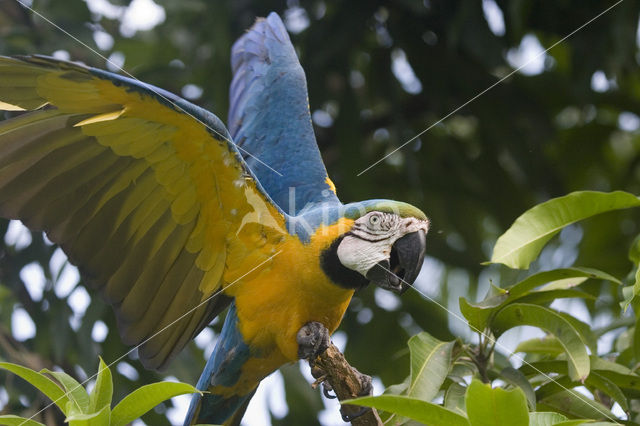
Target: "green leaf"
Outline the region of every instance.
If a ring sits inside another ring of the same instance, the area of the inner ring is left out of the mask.
[[[597,296],[590,294],[586,292],[574,289],[557,289],[559,290],[540,291],[536,291],[526,295],[518,299],[519,302],[524,303],[536,304],[540,305],[549,303],[561,298],[578,298],[592,300],[596,301]]]
[[[465,413],[465,403],[466,387],[459,384],[454,381],[447,389],[445,393],[444,400],[444,404],[445,408],[446,408],[464,415]]]
[[[567,366],[567,361],[554,360],[552,361],[544,361],[530,362],[522,365],[519,369],[524,375],[528,377],[537,375],[542,373],[546,375],[550,373],[566,374],[570,370]]]
[[[640,267],[638,267],[635,274],[635,278],[633,286],[633,295],[634,297],[639,295],[640,293]]]
[[[596,426],[621,426],[621,423],[607,422],[602,422],[580,419],[576,419],[572,420],[568,420],[557,423],[553,426],[577,426],[581,425]]]
[[[629,407],[627,399],[621,389],[611,380],[597,372],[592,372],[587,379],[585,383],[588,387],[592,387],[596,388],[610,397],[616,402],[617,402],[624,411],[628,411]]]
[[[402,394],[406,394],[407,389],[409,388],[410,376],[407,376],[405,380],[402,383],[391,385],[385,389],[384,394],[398,395]]]
[[[620,388],[625,390],[633,395],[637,398],[640,393],[640,376],[633,374],[621,374],[613,371],[599,370],[600,375],[608,379]]]
[[[91,413],[78,413],[67,417],[65,421],[69,423],[72,426],[110,426],[110,413],[111,415],[110,407],[104,405],[101,410]]]
[[[556,356],[564,352],[564,348],[556,337],[552,335],[548,335],[541,338],[534,338],[520,342],[515,349],[514,352],[520,352],[533,353],[546,354]]]
[[[570,289],[579,285],[586,281],[589,277],[576,277],[572,278],[567,278],[558,280],[551,282],[540,289],[542,291]]]
[[[507,295],[503,295],[477,303],[471,303],[461,296],[459,299],[459,306],[462,314],[468,322],[471,329],[476,332],[481,332],[485,330],[490,316],[496,312],[502,303],[509,299]]]
[[[91,413],[101,410],[106,406],[110,407],[113,393],[113,386],[111,372],[100,356],[99,361],[99,367],[95,385],[90,395],[90,402],[88,412]]]
[[[62,384],[70,400],[77,411],[81,413],[87,413],[90,401],[89,396],[85,388],[71,376],[63,372],[52,371],[45,368],[42,372],[52,376]],[[67,413],[65,414],[69,415],[72,413]]]
[[[506,290],[496,285],[492,282],[490,282],[490,286],[488,290],[486,298],[490,298],[496,296],[502,295],[506,293]]]
[[[490,317],[503,307],[509,304],[524,298],[535,298],[546,300],[545,297],[554,296],[545,291],[531,293],[536,288],[546,284],[574,278],[589,278],[607,280],[619,284],[621,283],[618,279],[605,272],[590,268],[578,267],[572,268],[563,268],[540,272],[536,273],[495,295],[489,297],[479,303],[472,303],[463,298],[460,298],[460,308],[462,313],[469,322],[470,326],[476,331],[481,331],[485,329]]]
[[[614,380],[620,387],[627,387],[640,389],[640,376],[635,374],[628,368],[619,364],[591,355],[590,360],[591,370],[600,372],[601,374],[605,374],[609,377],[615,377],[624,382],[626,386],[622,386],[615,380]],[[540,371],[546,374],[555,373],[562,375],[568,374],[567,362],[559,360],[552,360],[548,361],[540,361],[522,365],[519,370],[527,376],[532,375],[539,374]]]
[[[632,342],[634,354],[636,360],[640,360],[640,326],[636,320],[636,324],[633,329],[633,338]]]
[[[443,342],[433,337],[426,332],[422,332],[410,338],[408,344],[410,351],[411,366],[410,371],[411,381],[407,391],[407,396],[416,398],[427,401],[432,400],[437,394],[449,371],[451,360],[451,353],[456,341]]]
[[[463,384],[465,380],[465,376],[473,375],[477,373],[478,371],[477,365],[472,362],[468,359],[462,359],[458,358],[452,366],[449,373],[448,378],[457,382]],[[466,389],[466,384],[464,384],[464,385]]]
[[[11,426],[45,426],[44,424],[33,420],[13,415],[0,415],[0,425]]]
[[[628,255],[629,260],[635,264],[636,266],[640,266],[640,234],[638,234],[634,239],[631,245],[629,250]]]
[[[573,316],[567,313],[563,312],[556,312],[561,316],[567,321],[576,329],[584,344],[590,349],[592,353],[597,353],[597,338],[592,329],[590,325],[579,320]]]
[[[527,325],[540,328],[554,335],[559,341],[567,354],[569,369],[569,376],[574,380],[582,381],[588,376],[590,369],[590,360],[583,340],[574,325],[554,310],[541,306],[517,303],[509,305],[497,313],[493,321],[491,327],[495,335],[499,336],[507,330],[516,326]]]
[[[559,422],[567,420],[567,417],[561,414],[553,412],[533,412],[529,414],[529,426],[551,426],[555,425]]]
[[[50,399],[66,414],[66,405],[69,400],[62,388],[55,382],[43,374],[22,366],[5,362],[0,362],[0,368],[7,370],[27,381]]]
[[[467,413],[471,426],[527,426],[529,423],[529,416],[526,398],[520,387],[509,390],[500,388],[493,388],[488,384],[484,384],[475,378],[467,389],[466,400]]]
[[[512,268],[521,269],[527,269],[532,261],[535,260],[546,243],[563,228],[573,223],[601,213],[621,209],[640,206],[640,199],[634,195],[623,191],[617,191],[609,193],[590,191],[581,191],[571,193],[565,196],[549,200],[530,209],[517,218],[509,229],[497,240],[490,262],[504,264]]]
[[[613,381],[596,371],[592,371],[585,381],[585,386],[591,391],[597,389],[609,396],[623,408],[623,410],[628,411],[628,403],[627,398],[619,387]],[[554,394],[571,389],[581,385],[581,383],[575,381],[571,381],[568,377],[563,375],[554,377],[554,381],[550,381],[539,387],[536,393],[540,400],[545,399]]]
[[[582,385],[582,383],[575,381],[571,380],[567,375],[562,375],[553,377],[537,388],[536,395],[538,400],[543,400],[548,397],[560,392],[573,388],[577,386]]]
[[[610,281],[617,284],[621,284],[620,280],[613,276],[603,271],[594,268],[578,267],[573,267],[569,268],[562,268],[539,272],[528,277],[507,289],[508,292],[511,297],[517,297],[528,293],[535,288],[543,285],[549,283],[540,290],[544,291],[549,290],[548,286],[558,286],[558,282],[565,285],[572,281],[566,281],[571,279],[582,278],[600,279]],[[573,281],[574,285],[577,282]]]
[[[636,279],[634,279],[634,284],[626,286],[622,288],[622,292],[623,300],[619,303],[624,312],[626,312],[630,305],[635,301],[637,301],[637,297],[634,293]],[[640,268],[636,271],[636,275],[637,275]]]
[[[122,399],[111,412],[111,426],[123,426],[138,418],[153,408],[160,403],[175,396],[190,393],[201,393],[196,388],[186,383],[172,382],[159,382],[140,387]]]
[[[570,390],[563,390],[552,395],[538,402],[538,410],[545,411],[557,411],[570,417],[576,417],[584,419],[606,419],[615,421],[616,417],[604,405],[585,396],[578,392]]]
[[[531,410],[535,410],[536,404],[536,397],[535,392],[531,384],[524,375],[524,374],[517,370],[511,367],[505,367],[500,373],[500,377],[506,382],[516,387],[520,388],[523,392],[527,400],[528,406]]]
[[[628,328],[622,330],[617,336],[614,341],[614,346],[612,349],[619,353],[626,352],[631,355],[632,348],[633,342],[633,335],[635,331],[635,325]],[[621,323],[617,323],[613,321],[608,325],[601,328],[597,328],[593,330],[593,333],[598,336],[602,336],[614,328],[609,327],[619,327]],[[631,361],[623,361],[622,363],[629,365]],[[618,357],[616,362],[621,362]]]
[[[348,404],[371,407],[393,413],[429,425],[464,426],[469,426],[469,422],[466,417],[439,405],[418,399],[405,396],[393,395],[380,395],[360,398],[344,401],[343,404]]]
[[[627,367],[611,361],[595,356],[590,356],[591,361],[592,369],[599,371],[608,371],[628,375],[632,375],[640,379],[640,376],[636,375],[632,370]]]

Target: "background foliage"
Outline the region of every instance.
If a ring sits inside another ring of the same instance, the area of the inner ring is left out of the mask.
[[[639,3],[627,0],[543,56],[361,176],[357,174],[524,63],[522,57],[540,47],[549,47],[614,3],[609,1],[464,0],[309,2],[283,1],[157,1],[164,11],[164,20],[147,30],[134,31],[131,20],[142,1],[91,0],[34,0],[32,6],[42,15],[125,68],[139,79],[188,97],[226,120],[230,77],[229,54],[231,43],[258,17],[273,10],[286,17],[309,82],[310,100],[319,146],[343,202],[377,197],[403,200],[421,207],[432,219],[433,227],[428,239],[429,259],[416,287],[433,301],[411,290],[400,298],[368,288],[355,297],[340,329],[346,336],[346,357],[362,371],[379,377],[384,385],[402,382],[410,366],[406,340],[421,329],[439,339],[470,338],[465,323],[442,308],[458,311],[458,296],[480,301],[491,284],[507,287],[523,276],[501,266],[482,266],[497,238],[519,214],[538,202],[576,190],[622,190],[640,194],[640,80],[638,40]],[[84,311],[69,301],[87,299],[81,287],[54,290],[55,283],[70,272],[51,259],[55,251],[40,234],[31,234],[31,243],[15,245],[15,238],[0,243],[0,358],[36,369],[60,366],[81,380],[95,370],[98,353],[109,363],[128,351],[118,338],[112,312],[95,296]],[[633,269],[626,252],[639,229],[636,209],[602,215],[568,228],[544,250],[531,271],[578,265],[595,267],[622,279]],[[12,0],[0,0],[0,54],[38,53],[63,55],[105,69],[106,61]],[[133,356],[125,358],[113,372],[115,402],[141,385],[170,375],[192,384],[197,380],[212,332],[184,352],[164,373],[145,371]],[[283,370],[288,413],[271,417],[273,424],[318,424],[316,413],[323,407],[319,394],[310,390],[296,367]],[[618,286],[593,279],[581,286],[594,300],[561,305],[595,326],[621,315]],[[7,413],[37,412],[47,402],[27,385],[4,374],[0,378],[0,401]],[[36,323],[34,336],[18,341],[11,326],[25,312]],[[25,267],[42,273],[41,291],[25,284]],[[148,424],[168,424],[162,407],[144,418]],[[43,420],[55,425],[62,420],[51,410]],[[96,322],[106,324],[106,337],[94,331]],[[608,353],[614,335],[597,349]],[[6,233],[8,222],[0,222],[0,235]]]

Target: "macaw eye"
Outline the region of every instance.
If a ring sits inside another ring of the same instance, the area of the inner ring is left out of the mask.
[[[381,221],[381,219],[379,215],[375,214],[369,217],[369,224],[373,226],[377,226]]]

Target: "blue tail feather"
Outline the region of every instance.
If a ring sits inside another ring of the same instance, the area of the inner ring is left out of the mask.
[[[202,391],[207,391],[216,386],[232,387],[237,382],[240,376],[242,366],[250,358],[250,349],[245,343],[237,327],[238,318],[236,312],[235,302],[231,302],[222,331],[215,348],[204,368],[196,387]],[[194,394],[191,401],[184,424],[186,426],[196,423],[206,423],[221,424],[230,417],[252,396],[253,392],[245,395],[234,395],[225,397],[212,393]]]

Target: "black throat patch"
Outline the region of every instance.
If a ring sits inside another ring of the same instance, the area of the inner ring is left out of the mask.
[[[344,266],[340,261],[337,252],[338,247],[345,236],[340,236],[326,249],[321,253],[320,260],[321,268],[334,284],[344,288],[358,290],[364,287],[369,283],[368,279],[357,272]]]

